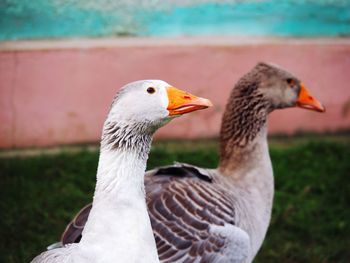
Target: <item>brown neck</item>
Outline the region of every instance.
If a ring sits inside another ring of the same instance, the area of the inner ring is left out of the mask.
[[[253,158],[262,151],[265,151],[266,139],[266,126],[267,116],[270,110],[267,102],[258,90],[259,80],[253,80],[247,81],[243,79],[243,81],[238,82],[231,94],[223,117],[220,135],[220,161],[219,170],[225,174],[230,174],[234,171],[250,166],[252,162],[254,162]]]

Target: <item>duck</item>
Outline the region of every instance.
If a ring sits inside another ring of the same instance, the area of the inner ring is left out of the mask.
[[[146,164],[154,132],[174,118],[190,112],[207,108],[212,105],[210,101],[193,95],[178,89],[161,80],[143,80],[130,83],[119,90],[115,97],[103,126],[95,191],[91,207],[80,242],[44,252],[33,259],[32,263],[46,263],[85,262],[103,263],[128,262],[132,263],[141,262],[159,262],[155,241],[152,230],[145,199],[144,176],[146,168]]]
[[[304,83],[286,69],[271,63],[259,62],[251,70],[238,80],[231,92],[223,115],[220,133],[220,157],[218,167],[213,170],[184,163],[176,163],[169,166],[157,168],[147,172],[145,176],[145,186],[147,197],[147,204],[159,256],[161,262],[208,262],[213,263],[238,262],[252,262],[263,242],[270,222],[274,192],[274,179],[267,139],[267,119],[269,114],[275,110],[296,107],[321,112],[325,112],[325,107],[309,92]],[[68,225],[61,238],[61,244],[78,243],[91,207],[87,204]]]

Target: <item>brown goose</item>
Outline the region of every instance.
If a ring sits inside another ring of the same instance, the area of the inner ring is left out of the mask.
[[[251,262],[258,251],[264,239],[270,220],[274,189],[273,172],[268,149],[267,136],[267,115],[275,109],[287,108],[295,106],[322,112],[326,109],[309,93],[303,83],[290,73],[275,65],[264,63],[259,63],[248,73],[240,79],[233,89],[227,104],[222,123],[220,138],[220,161],[218,169],[205,169],[186,164],[177,164],[153,170],[146,173],[145,180],[148,207],[159,256],[161,262]],[[90,211],[91,205],[85,206],[67,227],[61,239],[63,244],[79,242],[83,228]]]

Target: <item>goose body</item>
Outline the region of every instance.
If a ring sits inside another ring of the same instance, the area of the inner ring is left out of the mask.
[[[162,262],[241,262],[246,259],[253,249],[257,250],[260,246],[265,235],[270,216],[268,209],[257,212],[254,200],[255,195],[248,195],[243,186],[233,186],[234,182],[220,174],[217,169],[205,169],[187,164],[177,164],[148,171],[145,176],[145,184],[147,195],[147,202],[153,230],[158,250],[159,257]],[[70,224],[63,235],[63,241],[68,243],[80,240],[80,232],[89,213],[90,206],[86,206]],[[253,244],[251,236],[256,237]],[[271,206],[272,200],[270,204],[266,204],[265,207]],[[259,212],[262,216],[257,216]]]
[[[160,259],[161,262],[252,262],[263,242],[270,220],[273,200],[274,188],[273,171],[268,149],[267,136],[267,117],[271,110],[296,106],[313,109],[319,111],[324,111],[323,106],[309,94],[305,87],[298,79],[288,72],[274,65],[263,63],[259,64],[239,80],[232,92],[227,104],[222,123],[220,141],[220,162],[217,169],[207,169],[185,164],[178,164],[153,170],[146,173],[145,182],[148,209]],[[80,234],[89,211],[89,206],[86,206],[68,226],[62,237],[63,244],[79,242]]]
[[[37,258],[32,261],[35,262],[112,262],[140,262],[141,257],[147,262],[159,262],[157,251],[147,210],[142,182],[142,178],[133,178],[138,175],[143,177],[145,169],[145,161],[141,159],[133,153],[118,151],[105,153],[101,152],[97,183],[91,212],[87,220],[82,239],[80,243],[61,248],[51,250],[42,254]],[[104,180],[99,180],[103,176]],[[109,180],[105,179],[110,176]],[[138,183],[138,187],[134,186]],[[115,177],[118,174],[119,178]]]
[[[50,250],[41,254],[31,262],[36,263],[58,263],[72,262],[77,263],[84,262],[105,263],[128,262],[132,263],[141,262],[148,262],[152,263],[159,262],[157,251],[145,200],[144,181],[144,175],[153,133],[159,128],[176,116],[210,106],[210,102],[174,88],[165,82],[158,80],[149,80],[130,83],[119,91],[113,103],[103,128],[96,186],[90,213],[85,222],[85,226],[80,243]]]

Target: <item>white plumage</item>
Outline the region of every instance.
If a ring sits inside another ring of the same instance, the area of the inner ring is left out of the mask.
[[[134,263],[141,262],[154,263],[159,262],[157,251],[145,200],[144,179],[145,169],[153,133],[160,127],[176,116],[189,112],[205,108],[211,105],[209,101],[178,90],[163,81],[155,80],[147,80],[128,84],[118,93],[113,103],[103,128],[99,161],[97,173],[97,179],[92,208],[79,244],[70,245],[45,252],[34,259],[32,263],[73,263],[114,263],[118,262],[127,263]]]

